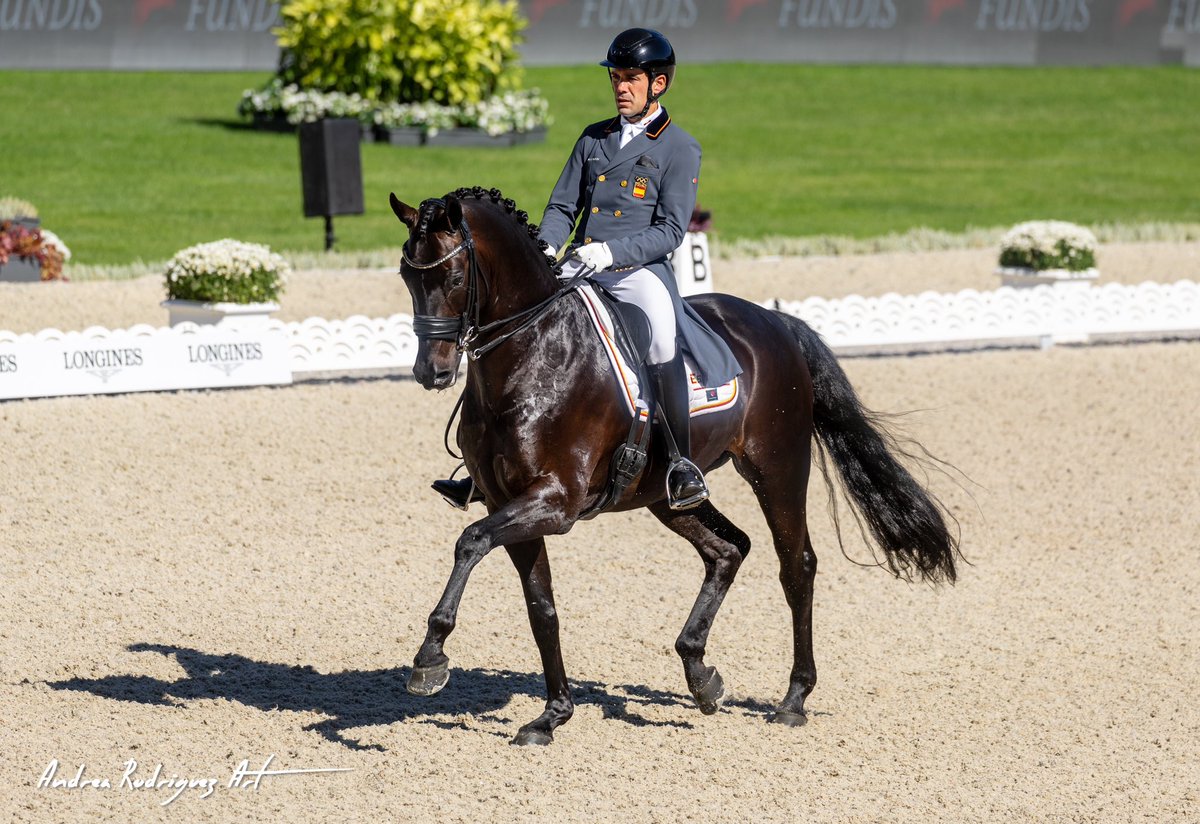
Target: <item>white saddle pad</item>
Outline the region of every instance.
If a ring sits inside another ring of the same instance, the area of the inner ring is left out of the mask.
[[[646,415],[647,404],[642,397],[636,369],[630,367],[621,353],[614,339],[612,320],[605,306],[597,296],[590,284],[585,283],[575,287],[586,307],[610,361],[619,390],[631,416],[636,412],[642,416]],[[739,389],[737,378],[719,387],[704,387],[697,381],[693,364],[685,358],[685,363],[688,369],[690,394],[689,403],[691,417],[718,412],[731,408],[737,400]]]

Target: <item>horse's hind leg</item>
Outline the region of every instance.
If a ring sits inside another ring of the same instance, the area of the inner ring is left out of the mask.
[[[574,708],[561,654],[558,620],[553,597],[550,569],[543,539],[507,546],[507,550],[520,576],[532,631],[540,653],[547,687],[547,701],[545,711],[535,720],[521,727],[513,742],[518,745],[551,743],[554,729],[571,718]]]
[[[704,714],[715,713],[724,694],[723,681],[717,669],[703,664],[708,636],[717,612],[743,560],[750,550],[750,540],[742,531],[730,522],[707,501],[694,509],[679,511],[671,510],[664,501],[649,508],[670,529],[690,541],[699,553],[705,565],[705,579],[689,616],[675,646],[683,662],[685,677],[689,689]]]
[[[810,449],[781,461],[778,456],[763,460],[771,463],[770,469],[764,470],[747,456],[736,462],[737,469],[753,488],[772,534],[780,565],[780,579],[793,619],[793,662],[788,692],[769,721],[793,726],[803,725],[808,721],[803,704],[817,682],[812,643],[812,615],[813,587],[817,564],[806,523],[806,492],[810,468]]]

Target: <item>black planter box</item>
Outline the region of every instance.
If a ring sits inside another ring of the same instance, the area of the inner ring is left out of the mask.
[[[376,128],[376,141],[394,146],[422,146],[425,142],[425,133],[422,128],[413,126],[403,127],[387,127],[381,126]]]
[[[515,132],[511,134],[513,145],[519,145],[539,143],[545,142],[547,133],[547,127],[541,126],[527,132]]]
[[[16,227],[21,227],[32,232],[40,227],[40,219],[36,217],[10,217],[0,216],[0,224],[9,223]]]
[[[470,128],[454,128],[439,131],[434,135],[426,136],[426,145],[437,147],[505,147],[513,145],[513,133],[508,133],[496,136],[492,136],[481,130]]]
[[[0,265],[0,281],[9,282],[41,282],[41,264],[36,260],[27,260],[15,256],[10,256],[8,263]]]

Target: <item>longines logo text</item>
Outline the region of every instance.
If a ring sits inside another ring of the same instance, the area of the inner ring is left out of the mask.
[[[243,362],[251,360],[261,360],[263,356],[261,344],[256,342],[233,344],[209,344],[198,346],[188,345],[189,362],[194,363],[235,362]]]
[[[143,365],[143,356],[141,348],[126,348],[121,349],[79,350],[63,353],[64,369],[71,370],[111,369],[125,367],[137,367]]]
[[[18,367],[17,356],[10,354],[0,354],[0,374],[14,373],[18,371]]]
[[[257,342],[247,343],[191,345],[187,346],[189,363],[208,364],[229,375],[240,366],[249,361],[263,360],[262,344]]]
[[[23,31],[96,30],[104,19],[100,0],[0,0],[0,31]]]

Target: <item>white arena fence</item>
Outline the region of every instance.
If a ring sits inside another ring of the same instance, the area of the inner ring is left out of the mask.
[[[408,373],[418,349],[410,315],[397,314],[387,318],[351,317],[340,321],[311,318],[301,322],[270,321],[256,327],[188,324],[160,328],[144,325],[115,331],[96,326],[76,333],[49,329],[30,335],[0,331],[0,399],[286,384],[317,378]],[[1108,285],[1068,284],[950,293],[890,294],[879,297],[813,298],[797,302],[769,301],[763,304],[806,320],[840,356],[969,350],[996,347],[1024,347],[1200,337],[1200,284],[1185,279],[1172,284]]]
[[[1173,339],[1200,336],[1200,285],[1188,279],[1169,284],[1147,282],[1137,285],[1109,284],[1098,287],[1085,282],[1069,282],[1025,288],[1003,287],[988,291],[965,290],[955,293],[926,292],[914,295],[887,294],[879,297],[851,296],[839,299],[812,298],[802,301],[769,301],[763,304],[804,320],[817,330],[838,355],[860,355],[968,350],[997,347],[1015,347]]]

